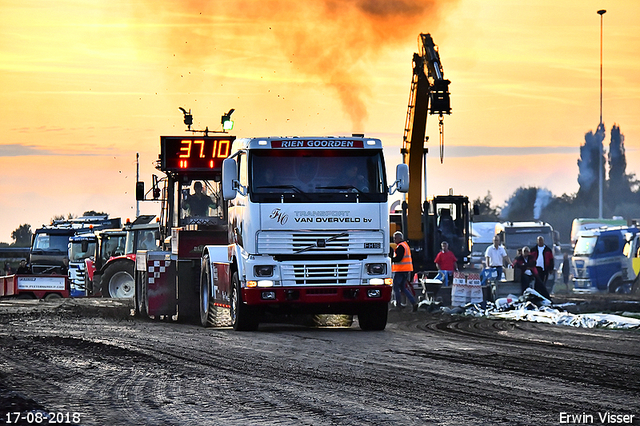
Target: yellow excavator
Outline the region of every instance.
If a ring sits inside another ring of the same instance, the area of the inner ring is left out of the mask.
[[[413,54],[413,74],[402,148],[403,162],[408,165],[411,178],[408,192],[400,213],[391,213],[392,231],[401,229],[412,250],[414,271],[426,271],[435,270],[434,260],[443,241],[447,241],[461,266],[468,261],[470,253],[470,235],[469,228],[470,214],[468,197],[454,194],[436,196],[423,202],[421,174],[426,175],[426,126],[428,114],[439,116],[440,138],[440,157],[442,163],[444,151],[444,114],[451,114],[449,86],[450,81],[445,79],[438,50],[430,34],[420,34],[421,52]]]

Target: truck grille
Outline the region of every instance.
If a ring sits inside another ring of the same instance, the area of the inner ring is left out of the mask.
[[[298,253],[315,254],[383,254],[385,245],[382,231],[353,231],[349,232],[333,231],[308,232],[294,231],[266,231],[258,233],[257,241],[259,253],[275,255],[282,254],[294,254]]]
[[[332,263],[319,263],[307,264],[303,262],[281,263],[282,284],[285,286],[292,285],[359,285],[361,267],[360,263],[354,262]]]

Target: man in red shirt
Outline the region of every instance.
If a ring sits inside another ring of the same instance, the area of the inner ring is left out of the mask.
[[[457,263],[457,259],[453,253],[453,252],[448,249],[448,244],[445,240],[441,244],[441,251],[436,255],[435,262],[436,266],[440,272],[443,276],[443,282],[445,286],[448,286],[451,279],[452,279],[453,271],[458,271]]]

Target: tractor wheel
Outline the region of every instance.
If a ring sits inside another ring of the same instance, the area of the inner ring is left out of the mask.
[[[134,272],[134,263],[131,261],[126,261],[122,260],[113,263],[106,268],[101,280],[101,284],[103,297],[120,298],[130,298],[134,296],[135,292],[135,283],[133,278]]]

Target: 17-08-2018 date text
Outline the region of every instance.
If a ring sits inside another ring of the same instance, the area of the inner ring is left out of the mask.
[[[2,419],[0,420],[0,424],[16,424],[20,423],[49,425],[54,424],[79,424],[81,420],[81,414],[77,412],[53,412],[37,411],[19,412],[6,412]]]

